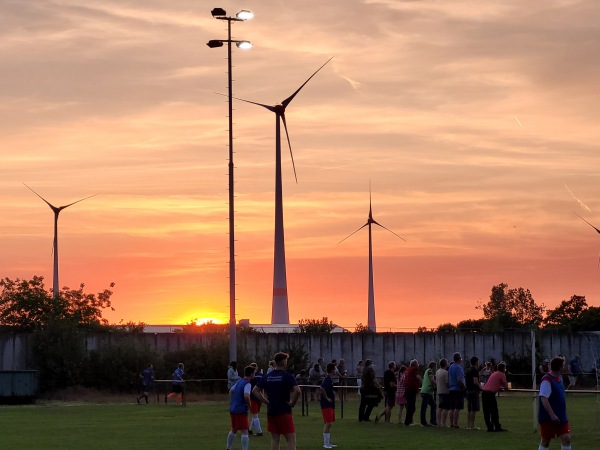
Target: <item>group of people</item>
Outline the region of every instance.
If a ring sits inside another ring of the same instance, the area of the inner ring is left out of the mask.
[[[505,363],[501,362],[494,368],[489,361],[480,367],[478,357],[474,356],[469,360],[469,367],[463,371],[462,356],[459,352],[453,354],[451,363],[443,357],[438,363],[433,361],[429,363],[422,377],[418,372],[418,360],[412,359],[407,366],[391,361],[383,375],[383,386],[379,384],[371,359],[361,363],[361,384],[360,391],[361,399],[358,415],[359,422],[370,421],[370,415],[373,409],[381,400],[385,399],[384,409],[374,417],[376,423],[383,419],[389,423],[394,406],[399,405],[398,422],[407,426],[415,425],[413,418],[416,408],[417,395],[420,391],[421,398],[420,421],[422,427],[436,426],[440,427],[459,428],[459,417],[467,402],[467,430],[480,430],[475,424],[476,413],[482,409],[487,432],[502,432],[507,431],[500,423],[497,401],[497,396],[500,391],[508,388]],[[547,450],[550,442],[553,438],[559,438],[561,442],[561,450],[570,450],[570,428],[566,411],[565,385],[562,380],[565,364],[564,358],[557,357],[549,361],[548,367],[540,381],[538,416],[541,438],[538,450]],[[401,415],[406,408],[406,415],[403,422]],[[427,423],[427,408],[431,409]]]
[[[390,423],[394,406],[399,405],[398,422],[407,426],[414,425],[417,397],[421,396],[420,422],[423,427],[440,427],[459,428],[459,417],[467,402],[467,430],[480,430],[475,424],[475,416],[481,407],[488,432],[507,431],[500,424],[496,395],[508,386],[506,375],[506,365],[503,361],[494,368],[488,361],[481,367],[476,356],[471,358],[467,369],[463,370],[462,354],[456,352],[450,362],[443,357],[438,363],[431,361],[421,377],[418,362],[415,358],[406,365],[399,365],[391,361],[383,375],[383,386],[379,383],[372,360],[360,361],[357,367],[360,400],[358,422],[368,422],[373,409],[384,399],[384,409],[375,416],[374,422],[384,421]],[[298,380],[287,369],[288,354],[280,352],[271,360],[266,376],[257,370],[257,363],[252,363],[243,369],[243,377],[239,376],[236,362],[232,361],[228,369],[228,380],[231,428],[227,436],[226,450],[231,449],[237,433],[240,432],[242,450],[248,450],[250,435],[263,436],[259,415],[262,403],[267,406],[268,430],[271,434],[271,449],[278,449],[282,435],[286,441],[286,450],[296,450],[296,434],[292,411],[301,394]],[[562,356],[551,359],[540,381],[538,419],[540,425],[541,439],[538,450],[547,450],[552,438],[560,438],[562,450],[570,450],[570,429],[566,408],[566,388],[562,380],[566,361]],[[335,419],[336,386],[341,375],[338,364],[335,360],[325,365],[324,376],[319,378],[318,394],[323,420],[323,448],[337,448],[331,441],[331,429]],[[144,399],[147,403],[154,379],[153,367],[150,363],[140,374],[143,390],[137,401]],[[165,396],[165,400],[174,397],[181,401],[184,367],[180,362],[173,374],[172,392]],[[404,409],[406,413],[402,421]]]
[[[392,410],[398,405],[398,423],[407,426],[417,425],[414,419],[417,407],[417,397],[421,396],[420,423],[422,427],[438,426],[443,427],[458,428],[460,411],[464,409],[466,398],[468,412],[467,429],[474,430],[480,429],[475,425],[475,416],[482,406],[485,421],[488,431],[506,431],[500,424],[496,399],[497,392],[507,387],[505,363],[500,363],[492,374],[490,363],[480,368],[477,356],[470,359],[470,367],[464,372],[462,366],[462,357],[460,353],[455,353],[450,363],[444,357],[437,363],[433,361],[429,363],[422,377],[419,371],[419,363],[415,358],[406,365],[399,365],[391,361],[383,375],[383,387],[379,384],[371,360],[366,360],[362,372],[360,392],[361,398],[358,415],[359,422],[369,421],[372,410],[384,398],[384,409],[375,416],[375,422],[384,421],[391,422]]]

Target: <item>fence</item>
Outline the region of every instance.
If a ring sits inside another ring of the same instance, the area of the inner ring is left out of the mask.
[[[492,334],[476,333],[393,333],[278,334],[260,333],[240,334],[238,338],[239,349],[252,358],[264,357],[287,348],[302,349],[313,363],[321,356],[326,360],[343,358],[351,374],[359,360],[371,359],[381,374],[389,361],[405,362],[416,357],[421,363],[451,357],[455,351],[461,352],[465,360],[474,354],[482,361],[494,360],[498,362],[512,355],[531,359],[531,337],[529,332],[512,331]],[[145,333],[137,335],[98,334],[86,334],[85,343],[88,351],[118,345],[121,339],[131,339],[162,354],[173,351],[182,350],[192,345],[206,346],[214,339],[222,339],[223,335],[188,333]],[[536,337],[536,352],[538,360],[561,354],[569,358],[579,354],[584,371],[593,372],[597,356],[600,352],[599,339],[589,340],[589,333],[574,333],[568,334],[539,332]],[[34,368],[31,359],[32,335],[23,333],[0,333],[0,370],[26,370]]]

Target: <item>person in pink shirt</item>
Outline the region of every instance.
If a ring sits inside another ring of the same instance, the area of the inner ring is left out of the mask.
[[[502,427],[499,421],[499,416],[496,395],[501,389],[506,389],[508,385],[505,373],[506,366],[504,362],[500,362],[497,367],[496,371],[492,373],[482,389],[482,406],[484,419],[487,427],[487,432],[497,432],[508,431]]]

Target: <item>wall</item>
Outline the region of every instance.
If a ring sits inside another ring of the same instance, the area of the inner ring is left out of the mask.
[[[313,364],[320,356],[327,360],[345,358],[347,369],[352,370],[360,359],[371,359],[382,372],[390,360],[406,362],[415,357],[422,364],[444,357],[451,358],[454,352],[459,351],[465,360],[474,355],[478,356],[481,362],[495,359],[498,363],[506,355],[514,354],[530,357],[531,338],[529,332],[507,332],[494,334],[470,333],[397,333],[357,334],[347,333],[325,334],[269,334],[263,333],[243,334],[238,337],[238,346],[248,354],[259,357],[279,351],[287,347],[303,345]],[[545,358],[561,354],[570,359],[576,354],[580,355],[583,367],[586,371],[593,367],[594,358],[600,358],[600,332],[567,334],[549,333],[538,333],[537,338],[541,356]],[[0,370],[33,370],[31,359],[31,335],[16,333],[0,333]],[[185,333],[166,333],[162,334],[146,333],[126,338],[138,340],[141,345],[148,345],[160,353],[180,350],[190,345],[205,345],[212,339],[211,335]],[[109,334],[91,334],[86,336],[86,347],[89,351],[117,343],[124,336]]]

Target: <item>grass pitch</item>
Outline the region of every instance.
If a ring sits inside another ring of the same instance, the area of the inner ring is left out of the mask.
[[[100,450],[117,449],[121,450],[174,449],[181,450],[224,449],[229,426],[228,404],[224,401],[189,401],[186,407],[152,401],[149,406],[130,403],[112,403],[94,404],[82,402],[40,402],[32,406],[0,406],[0,448],[80,450]],[[341,419],[341,406],[338,401],[336,413],[337,419],[332,429],[332,442],[338,444],[340,450],[398,449],[409,450],[423,450],[448,447],[464,449],[505,448],[512,450],[526,450],[538,448],[539,435],[533,432],[532,396],[527,394],[505,393],[499,400],[501,424],[510,431],[506,433],[487,433],[480,412],[475,420],[482,431],[411,427],[397,425],[397,408],[393,413],[393,424],[357,423],[358,400],[351,398],[344,404],[344,417]],[[600,405],[596,395],[575,394],[568,397],[567,404],[575,450],[600,449]],[[300,403],[296,407],[294,412],[299,450],[322,448],[322,422],[317,402],[310,402],[308,416],[302,416]],[[251,437],[250,449],[270,449],[270,437],[266,430],[266,418],[263,411],[261,421],[265,433],[263,437]],[[466,411],[461,414],[460,424],[464,427],[466,422]],[[241,448],[238,436],[234,445],[236,450]],[[559,443],[553,441],[551,448],[560,448]],[[417,423],[420,400],[417,405]]]

